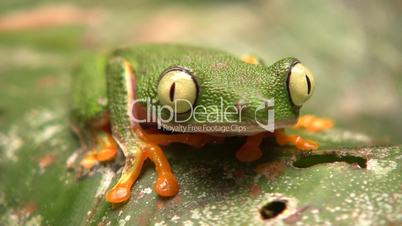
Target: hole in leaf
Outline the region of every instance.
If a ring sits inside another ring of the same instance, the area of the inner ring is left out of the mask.
[[[353,156],[338,156],[334,154],[329,154],[327,155],[314,155],[302,157],[294,162],[293,166],[300,168],[305,168],[313,166],[319,164],[325,163],[344,162],[351,164],[356,164],[361,168],[366,168],[367,166],[367,160],[361,157]]]
[[[276,200],[271,202],[270,202],[265,205],[260,209],[260,213],[261,217],[265,220],[273,218],[277,216],[283,212],[286,208],[287,207],[286,200]]]

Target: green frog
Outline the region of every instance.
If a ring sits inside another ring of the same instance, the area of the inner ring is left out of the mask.
[[[174,143],[183,143],[199,148],[209,143],[222,143],[227,136],[246,136],[246,140],[236,153],[237,159],[244,162],[253,162],[262,156],[260,145],[263,139],[268,136],[274,136],[280,145],[293,144],[298,150],[314,150],[319,147],[316,142],[294,135],[287,135],[284,129],[288,127],[304,128],[313,131],[320,131],[333,127],[333,122],[328,119],[311,116],[298,117],[302,105],[314,94],[315,80],[311,71],[296,58],[288,57],[268,65],[258,58],[250,55],[239,58],[226,52],[215,49],[171,44],[143,44],[130,48],[118,49],[109,54],[87,59],[85,63],[75,71],[73,82],[72,120],[83,147],[86,151],[79,164],[81,168],[89,170],[100,163],[114,160],[120,148],[125,158],[125,164],[119,180],[106,194],[107,202],[120,203],[130,200],[132,187],[140,174],[144,161],[148,159],[154,163],[158,176],[154,188],[156,193],[164,197],[171,197],[178,193],[180,186],[161,147]]]

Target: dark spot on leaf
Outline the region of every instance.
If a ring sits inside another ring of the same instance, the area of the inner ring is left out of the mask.
[[[264,220],[270,219],[275,217],[282,213],[286,208],[287,206],[287,201],[285,200],[276,200],[271,202],[270,202],[263,206],[259,211],[261,216]]]
[[[305,168],[313,166],[319,164],[328,163],[341,162],[345,162],[351,164],[356,164],[361,168],[366,168],[367,166],[367,160],[361,157],[355,156],[338,156],[334,154],[328,154],[326,155],[315,155],[305,156],[300,158],[293,163],[293,166],[300,168]]]

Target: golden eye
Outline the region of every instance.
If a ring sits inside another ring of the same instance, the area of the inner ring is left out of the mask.
[[[187,72],[188,71],[177,69],[172,69],[164,74],[160,80],[158,86],[157,91],[159,100],[161,104],[169,106],[173,108],[176,113],[181,113],[186,112],[190,110],[194,104],[197,98],[198,92],[198,87],[196,82],[192,75]]]
[[[288,87],[291,99],[294,105],[299,106],[300,106],[308,100],[312,95],[314,91],[315,86],[315,82],[314,77],[309,69],[300,63],[296,63],[291,69],[290,74],[288,80]]]

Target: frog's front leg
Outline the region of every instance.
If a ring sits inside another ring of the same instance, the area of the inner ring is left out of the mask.
[[[179,184],[171,169],[169,162],[159,146],[155,144],[138,141],[136,147],[127,148],[125,152],[126,153],[126,162],[121,177],[114,187],[106,194],[106,199],[112,203],[120,203],[128,200],[131,196],[131,189],[141,172],[144,161],[148,158],[154,163],[158,176],[158,178],[154,186],[155,192],[164,197],[170,197],[175,195],[179,190]]]
[[[236,153],[236,157],[239,161],[246,162],[251,162],[259,159],[262,155],[262,151],[260,147],[260,145],[265,137],[269,136],[269,132],[264,132],[252,136],[248,136],[246,142],[240,147]]]
[[[144,148],[145,155],[154,163],[158,176],[158,178],[154,186],[154,190],[161,196],[165,197],[169,197],[173,196],[178,193],[179,189],[179,185],[172,171],[169,163],[166,157],[159,146],[155,144],[149,143]]]
[[[279,129],[274,132],[277,143],[281,145],[291,144],[295,145],[297,149],[305,151],[306,150],[315,150],[319,148],[319,144],[313,141],[305,139],[300,136],[296,135],[287,135],[284,129]],[[326,118],[321,118],[311,115],[306,115],[299,117],[298,122],[293,127],[299,129],[305,129],[312,132],[319,132],[327,130],[333,128],[334,124],[333,120]]]
[[[126,159],[125,161],[125,165],[123,169],[121,177],[112,189],[110,189],[106,195],[107,200],[112,203],[120,203],[128,200],[131,196],[131,189],[133,185],[136,181],[141,172],[142,167],[144,162],[146,158],[145,153],[137,147],[128,148],[122,147],[126,151],[124,151]]]
[[[260,146],[264,138],[273,135],[269,132],[264,132],[252,136],[248,136],[246,142],[238,150],[236,154],[236,158],[240,161],[245,162],[251,162],[259,159],[262,155],[262,151]],[[301,136],[295,135],[287,135],[283,129],[277,129],[273,134],[278,144],[282,145],[293,144],[297,149],[305,151],[306,150],[315,150],[320,146],[316,142],[302,138]]]
[[[314,150],[318,149],[319,145],[317,142],[310,140],[305,139],[298,135],[288,135],[286,134],[284,129],[276,129],[274,133],[275,138],[278,144],[282,145],[293,144],[298,149],[304,151]]]
[[[158,176],[155,186],[155,190],[160,196],[168,197],[177,194],[179,187],[178,183],[164,154],[158,145],[147,138],[144,132],[139,124],[131,119],[129,115],[133,112],[131,108],[131,104],[136,98],[136,78],[131,64],[127,61],[118,57],[111,60],[108,67],[108,96],[111,119],[112,131],[113,136],[121,148],[126,158],[126,162],[121,177],[114,187],[106,194],[106,199],[112,203],[120,203],[128,200],[131,196],[131,189],[140,174],[142,167],[144,161],[148,158],[154,163]]]

